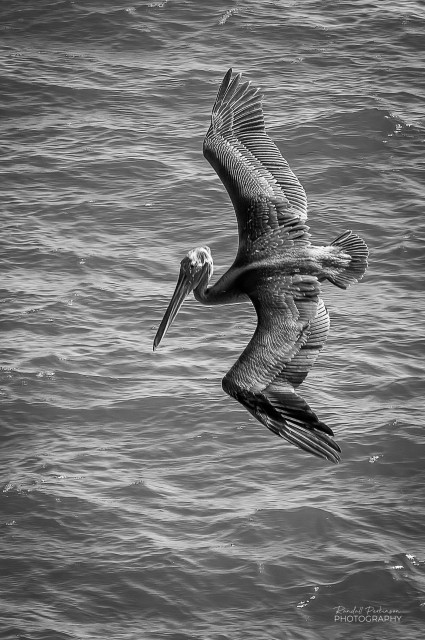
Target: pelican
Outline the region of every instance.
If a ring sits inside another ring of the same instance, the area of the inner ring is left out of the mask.
[[[333,438],[333,430],[321,421],[296,390],[307,376],[327,338],[330,324],[329,315],[321,296],[320,282],[327,280],[343,289],[361,279],[367,267],[368,249],[362,238],[347,230],[326,246],[311,245],[307,225],[307,200],[305,191],[276,146],[266,132],[260,91],[229,69],[220,86],[212,111],[211,124],[204,139],[203,152],[225,186],[235,209],[238,225],[239,243],[236,257],[231,267],[210,287],[209,283],[213,272],[213,261],[209,247],[198,247],[188,252],[181,262],[179,278],[174,293],[154,339],[153,348],[157,348],[191,290],[198,302],[208,305],[225,304],[251,300],[257,315],[257,327],[248,345],[223,379],[223,390],[238,401],[260,422],[275,434],[307,452],[335,463],[339,463],[341,450]]]

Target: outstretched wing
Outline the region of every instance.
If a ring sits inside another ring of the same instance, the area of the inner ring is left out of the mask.
[[[319,296],[320,290],[317,278],[310,276],[282,276],[277,284],[275,275],[272,283],[267,281],[267,276],[262,276],[263,281],[251,292],[247,291],[257,311],[258,321],[256,330],[249,344],[223,380],[223,389],[241,403],[262,423],[276,434],[304,450],[333,462],[340,462],[340,448],[332,438],[333,431],[320,420],[301,396],[296,393],[294,387],[304,379],[325,340],[327,332],[327,313]],[[310,360],[305,354],[310,349],[316,353]]]
[[[232,69],[228,70],[222,82],[212,112],[211,124],[204,140],[203,154],[216,171],[227,190],[233,203],[238,221],[240,241],[240,245],[250,244],[262,235],[281,229],[283,239],[286,230],[291,230],[292,236],[296,230],[297,242],[308,242],[308,227],[303,224],[307,217],[307,202],[305,191],[276,146],[265,132],[265,128],[261,94],[247,82],[242,82],[240,73],[232,78]]]

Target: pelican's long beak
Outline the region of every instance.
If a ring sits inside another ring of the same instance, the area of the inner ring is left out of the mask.
[[[193,288],[193,281],[187,277],[188,276],[181,270],[174,293],[167,309],[156,334],[153,344],[153,351],[157,348],[177,314],[183,302]]]

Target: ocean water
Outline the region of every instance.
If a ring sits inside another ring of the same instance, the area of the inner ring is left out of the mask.
[[[424,397],[425,85],[425,13],[421,1],[321,0],[133,1],[15,0],[0,7],[1,133],[1,328],[0,637],[9,640],[289,640],[422,638],[425,619]],[[235,218],[225,190],[201,151],[218,85],[230,66],[263,88],[267,129],[307,190],[312,241],[326,244],[347,228],[364,237],[370,249],[370,267],[362,282],[345,292],[324,284],[323,297],[332,315],[329,340],[301,390],[319,416],[333,428],[344,455],[338,467],[303,453],[270,433],[221,390],[221,380],[248,341],[256,323],[251,305],[208,308],[188,299],[160,348],[153,354],[152,341],[174,287],[181,259],[192,246],[210,245],[218,277],[231,264],[238,243]]]

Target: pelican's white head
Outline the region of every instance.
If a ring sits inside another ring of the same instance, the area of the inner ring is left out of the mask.
[[[207,281],[211,278],[213,271],[213,264],[211,252],[208,246],[203,247],[198,247],[188,252],[181,262],[180,274],[184,273],[184,274],[188,281],[192,282],[192,289],[196,289],[204,277],[207,277]]]
[[[174,293],[156,334],[154,341],[153,348],[155,350],[176,316],[184,300],[192,290],[196,289],[201,285],[206,286],[213,273],[213,262],[210,249],[207,247],[199,247],[189,251],[181,262],[179,278]]]

